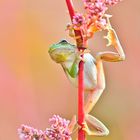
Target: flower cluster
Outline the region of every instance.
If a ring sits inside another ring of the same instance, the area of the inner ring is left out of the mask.
[[[81,30],[82,34],[87,37],[89,36],[89,38],[92,37],[92,36],[94,32],[102,30],[106,28],[107,22],[106,18],[110,18],[105,14],[106,10],[107,12],[108,6],[111,6],[116,4],[122,0],[83,0],[85,11],[86,9],[86,14],[76,13],[74,17],[73,16],[72,27],[75,30]]]
[[[46,130],[46,134],[50,140],[71,140],[70,133],[68,127],[68,126],[70,122],[70,121],[67,120],[60,117],[61,116],[55,115],[49,120],[49,121],[51,125],[51,128],[47,129]]]
[[[108,6],[111,6],[116,4],[122,0],[83,0],[85,9],[86,9],[88,14],[89,14],[90,17],[94,17],[98,18],[99,16],[99,18],[103,16],[108,8]]]
[[[122,0],[105,0],[106,5],[110,5],[111,6],[116,4]]]
[[[81,25],[85,24],[85,20],[86,21],[84,16],[80,13],[78,13],[74,16],[73,21],[73,25],[77,26],[78,27],[83,26]]]
[[[96,17],[97,18],[103,16],[103,15],[107,9],[106,5],[103,1],[99,0],[92,2],[85,2],[85,0],[84,0],[84,4],[85,8],[86,9],[89,16],[91,19],[92,17],[95,18]]]
[[[19,133],[20,140],[71,140],[70,132],[68,128],[69,123],[70,121],[60,117],[61,116],[55,115],[51,118],[50,118],[49,122],[51,126],[52,127],[48,128],[44,131],[35,129],[35,128],[27,126],[28,125],[21,125],[21,126],[18,130],[18,135]]]
[[[42,130],[38,130],[32,127],[30,127],[26,125],[21,125],[21,128],[18,129],[18,133],[21,140],[47,140],[47,138],[45,134]]]

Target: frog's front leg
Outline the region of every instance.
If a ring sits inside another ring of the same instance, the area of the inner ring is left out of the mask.
[[[73,62],[72,62],[70,67],[65,67],[62,63],[62,66],[68,77],[75,78],[78,76],[79,64],[80,61],[86,62],[84,61],[86,60],[82,57],[80,56],[86,53],[89,53],[90,51],[91,50],[87,49],[80,51],[77,49],[76,49],[74,58]]]

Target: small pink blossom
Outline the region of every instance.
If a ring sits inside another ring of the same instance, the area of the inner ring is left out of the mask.
[[[103,16],[103,15],[108,8],[107,7],[105,4],[106,3],[102,3],[104,2],[97,0],[99,1],[93,2],[95,3],[91,2],[85,3],[85,9],[87,10],[88,14],[94,17],[94,16],[99,17]]]
[[[101,27],[103,27],[106,25],[106,21],[105,20],[107,19],[103,19],[105,13],[108,9],[108,6],[111,6],[116,4],[122,0],[83,0],[85,9],[86,9],[87,13],[86,17],[87,17],[91,20],[90,25],[92,22],[97,24],[94,25],[96,26],[101,25],[100,28],[100,29],[104,29]]]
[[[79,27],[84,24],[85,24],[85,17],[82,15],[84,14],[78,13],[77,12],[73,18],[73,22],[72,20],[73,25]]]
[[[62,118],[58,115],[54,115],[50,120],[49,118],[49,122],[51,125],[51,127],[47,129],[46,130],[45,132],[47,136],[50,140],[71,140],[70,133],[68,127],[68,126],[70,122],[70,121],[67,120]]]
[[[98,27],[100,28],[104,28],[106,25],[107,24],[106,19],[102,18],[100,19],[98,19],[97,22],[96,22]]]
[[[32,127],[30,127],[26,125],[21,125],[21,128],[18,129],[18,133],[20,138],[20,140],[47,140],[47,138],[45,134],[42,130],[38,130]]]
[[[35,128],[25,125],[21,125],[21,126],[18,130],[18,132],[20,140],[72,140],[70,134],[70,132],[68,126],[70,122],[70,121],[60,117],[59,115],[53,115],[53,117],[49,119],[49,124],[50,122],[51,127],[46,129],[45,131],[35,129]]]
[[[105,0],[105,4],[108,5],[112,6],[113,5],[117,4],[119,2],[123,0]]]

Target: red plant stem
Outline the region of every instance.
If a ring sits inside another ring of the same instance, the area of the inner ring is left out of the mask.
[[[75,15],[74,7],[72,1],[73,0],[66,0],[66,2],[69,12],[71,20],[72,22],[73,19],[74,14]],[[75,36],[81,37],[77,39],[76,38],[77,47],[82,47],[83,45],[83,40],[82,35],[80,31],[81,30],[74,30],[75,34]]]
[[[78,82],[78,123],[81,127],[78,131],[78,140],[83,140],[87,139],[85,137],[85,131],[82,130],[84,121],[85,121],[84,105],[84,62],[82,61],[80,61],[79,66]],[[80,36],[80,38],[78,39],[76,39],[77,47],[79,48],[79,52],[81,49],[83,52],[85,43],[82,36],[82,35],[80,31],[74,30],[75,34],[75,36]],[[72,0],[66,0],[66,2],[69,12],[71,19],[72,21],[73,19],[73,15],[74,17],[75,13],[73,6]],[[83,58],[83,55],[80,56]]]
[[[78,123],[81,127],[82,126],[81,128],[83,128],[83,122],[84,124],[85,119],[84,106],[84,62],[82,61],[80,61],[79,65],[79,69],[78,84]],[[85,133],[82,129],[79,129],[78,134],[78,140],[85,140]],[[83,58],[83,55],[82,56]]]

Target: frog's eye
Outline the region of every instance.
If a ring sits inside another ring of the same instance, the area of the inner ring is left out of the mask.
[[[64,39],[59,42],[60,43],[69,43]]]

